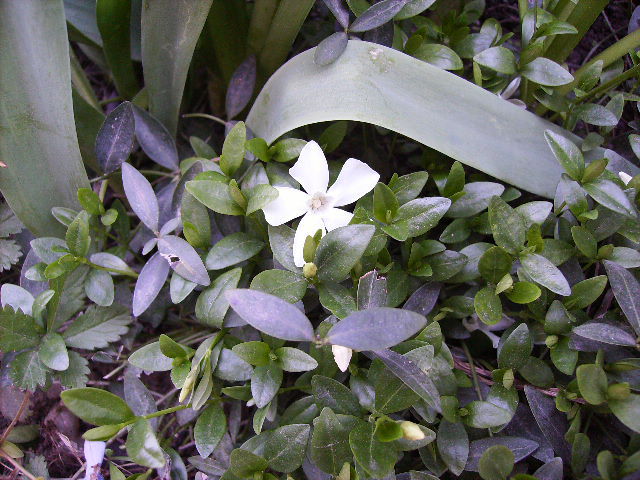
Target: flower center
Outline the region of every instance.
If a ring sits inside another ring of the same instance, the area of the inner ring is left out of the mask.
[[[318,192],[312,195],[309,202],[309,206],[312,211],[316,212],[321,210],[327,206],[329,202],[327,196],[323,193]]]

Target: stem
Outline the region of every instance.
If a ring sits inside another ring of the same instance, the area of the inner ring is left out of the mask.
[[[473,358],[467,346],[466,342],[462,342],[462,346],[466,356],[469,362],[470,370],[475,390],[478,396],[479,400],[483,401],[483,398],[479,383],[478,377],[476,372],[474,363]]]
[[[149,419],[158,417],[178,411],[191,407],[191,404],[186,404],[184,405],[180,405],[172,407],[149,414],[142,416],[142,418]]]
[[[26,477],[30,480],[41,480],[41,477],[36,477],[29,472],[21,465],[7,454],[0,448],[0,456],[6,460],[10,463]]]
[[[120,275],[128,276],[134,278],[138,278],[139,274],[135,272],[131,271],[126,271],[108,267],[101,266],[94,263],[85,258],[79,258],[80,262],[98,270],[100,270]]]
[[[611,46],[593,58],[574,73],[574,81],[569,84],[562,86],[558,90],[561,94],[565,94],[578,84],[580,80],[587,70],[597,61],[603,60],[603,69],[625,55],[630,51],[640,46],[640,30],[636,30]]]
[[[17,422],[18,422],[28,403],[28,401],[32,393],[26,390],[22,400],[22,401],[16,414],[9,425],[7,427],[0,438],[0,446],[2,445]]]
[[[640,64],[629,69],[607,82],[593,89],[583,96],[576,99],[574,103],[577,104],[581,103],[601,94],[605,93],[616,87],[619,84],[637,75],[640,75]]]
[[[201,113],[192,113],[190,114],[185,114],[184,113],[183,118],[203,118],[211,120],[221,124],[222,125],[226,126],[226,122],[222,119],[214,116],[212,115]]]

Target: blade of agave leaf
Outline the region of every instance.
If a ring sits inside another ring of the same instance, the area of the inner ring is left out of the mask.
[[[579,142],[577,137],[557,126],[459,77],[395,50],[363,41],[351,41],[342,57],[326,68],[313,64],[314,50],[309,50],[291,59],[272,76],[259,95],[247,119],[247,124],[256,136],[262,137],[269,143],[285,133],[301,126],[324,121],[351,120],[375,124],[405,135],[468,165],[525,190],[547,197],[552,198],[562,170],[546,143],[543,132],[548,128]],[[596,158],[603,156],[603,150],[589,152]]]
[[[80,96],[89,104],[97,110],[100,109],[97,98],[85,73],[77,57],[71,48],[70,50],[71,70],[71,77],[72,85]]]
[[[249,20],[246,9],[247,4],[245,0],[213,0],[210,12],[205,27],[207,33],[202,36],[208,49],[213,52],[208,61],[210,68],[221,73],[226,85],[236,69],[246,58],[246,42],[238,40],[246,38]]]
[[[162,122],[174,137],[176,132],[180,106],[190,62],[197,42],[210,9],[212,0],[156,0],[142,3],[142,60],[146,87],[148,92],[151,113]]]
[[[83,166],[75,130],[72,104],[69,48],[62,0],[41,1],[37,0],[0,1],[0,71],[4,72],[0,94],[0,158],[8,167],[0,169],[0,189],[14,212],[35,236],[55,236],[64,233],[63,227],[50,213],[54,206],[77,208],[76,189],[90,186]]]
[[[89,1],[85,0],[64,0],[64,7],[66,19],[74,30],[76,30],[76,36],[79,35],[85,39],[78,39],[95,45],[102,46],[102,42],[96,20],[96,0]]]

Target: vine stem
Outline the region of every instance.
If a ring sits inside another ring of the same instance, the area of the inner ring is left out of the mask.
[[[16,425],[25,409],[29,399],[31,395],[31,391],[26,391],[23,397],[22,401],[16,414],[9,425],[7,427],[0,438],[0,446],[2,445],[8,436],[11,431]]]
[[[101,266],[94,263],[85,258],[84,259],[80,259],[81,263],[82,263],[96,269],[120,275],[128,276],[134,278],[138,278],[139,274],[135,272],[122,270],[117,269],[108,267]]]
[[[0,448],[0,456],[6,460],[10,463],[26,477],[30,480],[42,480],[42,477],[36,477],[25,469],[21,464],[16,461],[10,456]]]

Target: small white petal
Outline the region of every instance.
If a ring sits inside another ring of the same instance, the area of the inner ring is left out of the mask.
[[[352,355],[352,349],[345,347],[337,345],[332,345],[332,352],[334,356],[334,359],[339,369],[343,372],[347,371]]]
[[[353,218],[353,214],[344,210],[336,208],[332,208],[322,213],[322,219],[327,230],[330,231],[340,227],[348,225],[352,218]]]
[[[633,177],[630,175],[622,171],[618,173],[619,177],[623,182],[626,185],[631,181]]]
[[[99,471],[104,458],[106,443],[101,441],[84,441],[84,452],[86,463],[85,480],[90,480],[98,478],[97,474]]]
[[[301,184],[305,191],[312,195],[319,192],[326,193],[329,180],[329,171],[327,162],[324,153],[318,144],[314,141],[310,141],[303,147],[298,160],[295,164],[289,171],[290,175]]]
[[[331,199],[332,205],[337,207],[351,204],[372,190],[378,182],[380,175],[366,164],[356,159],[351,158],[347,160],[334,183],[326,193]]]
[[[303,215],[308,209],[309,195],[302,191],[288,187],[274,187],[278,190],[279,195],[275,200],[263,207],[266,221],[273,226],[278,226]]]
[[[310,213],[306,213],[299,223],[294,237],[293,252],[295,265],[299,267],[303,267],[305,263],[303,255],[304,244],[307,236],[313,236],[318,230],[322,230],[322,234],[325,234],[324,224],[320,216]]]

